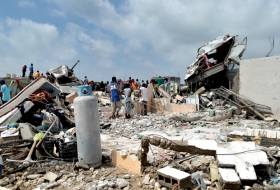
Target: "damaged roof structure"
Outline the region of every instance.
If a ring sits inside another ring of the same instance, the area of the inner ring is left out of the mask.
[[[218,88],[222,86],[229,88],[229,76],[228,72],[233,69],[235,65],[239,65],[239,61],[237,58],[241,58],[243,54],[246,49],[247,43],[247,37],[244,38],[241,43],[238,43],[238,35],[233,36],[229,35],[223,35],[225,36],[220,36],[204,45],[197,50],[197,54],[196,61],[190,65],[185,77],[185,81],[186,85],[190,87],[196,83],[201,82],[205,86],[209,88]],[[207,68],[206,69],[203,63],[203,55],[207,55],[208,58],[212,65],[211,67]]]
[[[190,67],[185,77],[186,86],[179,86],[177,78],[155,88],[151,82],[147,88],[148,99],[147,106],[148,114],[144,116],[142,108],[144,103],[140,101],[138,92],[132,93],[133,109],[131,119],[124,119],[124,106],[119,113],[120,117],[112,119],[112,109],[107,91],[91,91],[89,86],[84,86],[81,80],[75,76],[73,69],[79,61],[71,68],[65,65],[48,70],[47,79],[43,78],[36,79],[22,89],[8,102],[0,107],[0,152],[3,160],[0,183],[1,189],[123,189],[153,189],[157,190],[176,189],[201,189],[205,190],[236,189],[279,189],[280,173],[280,151],[279,147],[280,131],[279,120],[275,119],[277,107],[277,88],[270,93],[271,100],[267,101],[261,97],[270,98],[269,95],[256,96],[252,94],[254,83],[248,84],[249,70],[260,75],[259,68],[247,69],[252,61],[262,68],[262,63],[267,62],[280,65],[280,57],[273,57],[239,61],[246,49],[247,37],[238,44],[236,36],[225,35],[217,38],[198,49],[197,59]],[[81,159],[81,152],[97,158],[99,166],[90,164],[87,159]],[[239,74],[234,73],[240,80],[232,80],[230,72],[234,65],[239,65],[240,69]],[[212,67],[204,68],[203,55],[207,55]],[[77,105],[82,100],[91,100],[90,104]],[[95,150],[101,139],[100,151]],[[238,87],[237,91],[231,89],[232,84]],[[81,128],[85,128],[90,131],[81,133]],[[277,81],[277,77],[270,79]],[[267,76],[263,80],[269,80]]]

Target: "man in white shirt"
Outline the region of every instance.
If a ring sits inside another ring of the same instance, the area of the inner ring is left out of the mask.
[[[147,91],[146,84],[142,84],[142,87],[140,89],[140,94],[141,110],[141,114],[143,115],[147,115],[147,102],[148,100],[147,95]]]

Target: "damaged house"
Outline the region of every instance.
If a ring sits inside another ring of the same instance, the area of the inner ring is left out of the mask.
[[[218,88],[221,86],[228,88],[230,88],[230,84],[232,84],[232,80],[236,73],[233,69],[235,65],[239,65],[238,57],[240,60],[243,54],[246,49],[247,43],[247,37],[244,38],[241,43],[238,43],[238,35],[233,36],[229,35],[223,35],[225,36],[220,36],[204,45],[197,50],[197,54],[196,61],[189,66],[185,78],[185,83],[191,90],[194,85],[204,86],[209,89],[212,88]],[[204,54],[208,57],[208,61],[211,63],[209,68],[205,67],[203,59]]]

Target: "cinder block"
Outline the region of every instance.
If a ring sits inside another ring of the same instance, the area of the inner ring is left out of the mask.
[[[158,182],[162,185],[171,188],[173,188],[175,184],[178,184],[178,189],[184,189],[188,187],[191,187],[192,183],[191,182],[191,175],[185,172],[169,167],[167,167],[157,170],[158,178],[159,181]]]
[[[218,180],[223,189],[240,189],[241,182],[240,179],[237,174],[235,170],[231,168],[218,168],[219,174],[219,180]]]

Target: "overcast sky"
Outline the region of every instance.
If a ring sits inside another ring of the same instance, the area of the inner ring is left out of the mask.
[[[180,76],[182,83],[189,65],[195,61],[198,48],[219,36],[227,34],[234,35],[239,35],[239,41],[248,36],[248,45],[242,59],[247,59],[264,57],[270,49],[269,37],[275,37],[275,47],[270,56],[280,56],[280,5],[279,0],[193,0],[93,0],[18,0],[7,0],[0,3],[0,76],[4,76],[8,73],[14,73],[21,76],[21,69],[24,64],[28,66],[33,63],[34,69],[44,73],[49,69],[65,64],[71,67],[79,60],[81,61],[75,69],[76,76],[82,79],[86,76],[95,81],[110,81],[112,76],[127,80],[129,76],[142,80],[146,80],[156,75]]]

